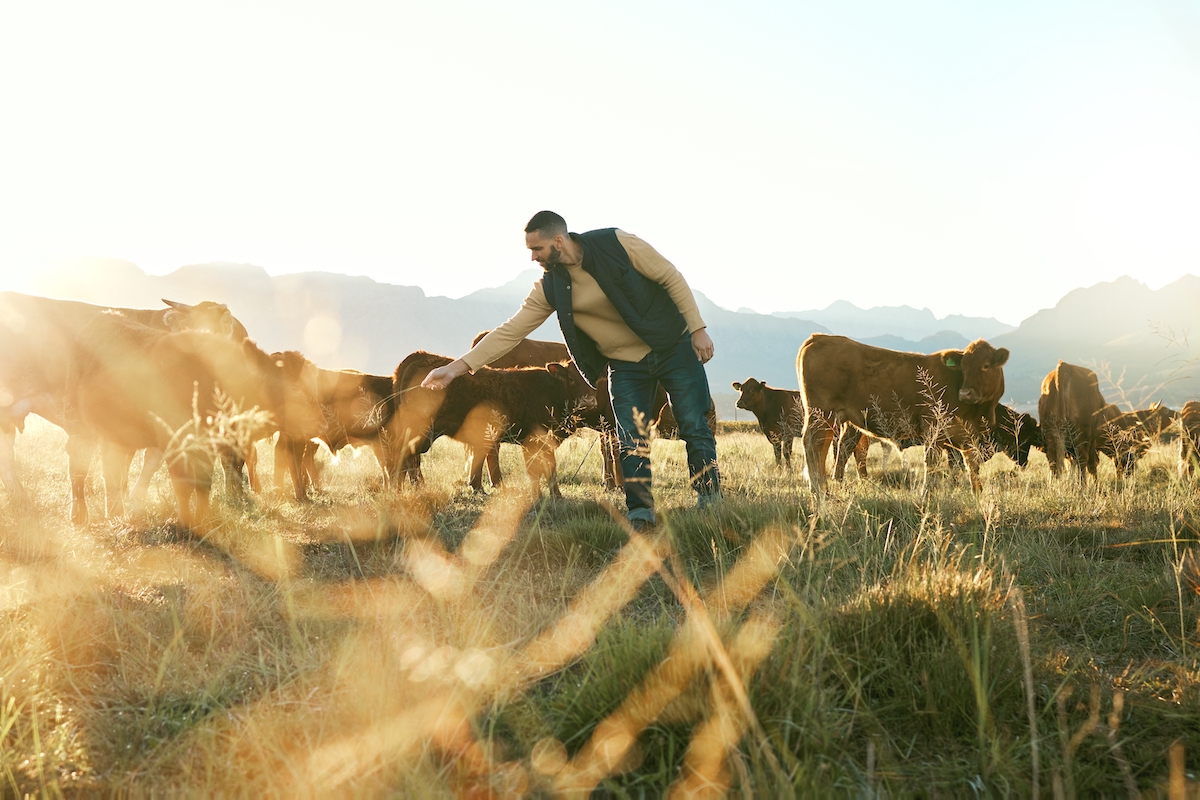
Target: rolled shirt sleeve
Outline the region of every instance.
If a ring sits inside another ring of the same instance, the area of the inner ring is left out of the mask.
[[[692,291],[683,276],[673,265],[650,245],[638,237],[617,229],[616,236],[629,255],[631,263],[639,273],[663,286],[667,291],[687,323],[689,333],[707,327],[702,318]]]
[[[488,364],[506,354],[542,324],[554,311],[546,299],[540,280],[538,280],[515,314],[488,334],[466,354],[460,357],[472,371]]]

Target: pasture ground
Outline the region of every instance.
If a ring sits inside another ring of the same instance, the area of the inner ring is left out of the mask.
[[[602,489],[592,435],[572,438],[558,452],[565,501],[528,508],[522,490],[474,497],[461,486],[461,448],[443,439],[426,460],[427,486],[385,495],[371,453],[347,454],[325,470],[326,490],[308,505],[269,495],[247,506],[216,505],[220,526],[201,542],[176,531],[166,475],[156,477],[146,518],[70,526],[61,431],[33,419],[17,448],[30,496],[23,506],[0,492],[0,794],[312,797],[578,796],[597,786],[604,796],[658,797],[667,792],[753,796],[1030,796],[1168,796],[1174,758],[1175,789],[1196,797],[1200,750],[1200,601],[1194,560],[1200,504],[1195,486],[1176,481],[1172,449],[1156,449],[1120,484],[1105,459],[1099,489],[1052,482],[1040,453],[1025,472],[1000,455],[985,466],[983,495],[973,497],[963,476],[924,475],[919,451],[886,458],[874,447],[869,482],[853,478],[817,502],[796,475],[775,469],[766,438],[742,425],[718,437],[727,502],[711,511],[694,511],[681,442],[655,442],[656,488],[665,523],[657,533],[631,540],[612,515],[621,498]],[[514,488],[525,487],[518,450],[505,447],[504,466]],[[264,446],[260,468],[269,478],[272,458]],[[99,485],[93,485],[92,512],[103,507]]]

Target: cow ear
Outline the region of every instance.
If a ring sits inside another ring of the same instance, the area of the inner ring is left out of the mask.
[[[993,359],[993,366],[999,367],[1004,365],[1008,360],[1010,353],[1007,348],[1001,348],[995,351]]]
[[[733,388],[738,391],[741,391],[743,384],[735,381],[731,384],[732,388]]]
[[[184,316],[183,312],[182,312],[173,308],[166,311],[163,316],[163,324],[169,329],[173,331],[176,330],[176,326],[180,323]]]
[[[961,361],[964,351],[956,350],[954,351],[947,351],[942,354],[942,358],[944,365],[951,369],[960,370],[961,368]]]
[[[556,375],[566,369],[561,363],[557,362],[550,362],[545,365],[547,370],[553,375]]]

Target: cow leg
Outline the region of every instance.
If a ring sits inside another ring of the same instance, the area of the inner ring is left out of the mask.
[[[556,477],[556,454],[557,442],[554,437],[544,432],[528,436],[523,444],[523,450],[530,487],[531,496],[534,503],[540,500],[542,491],[541,486],[544,478],[549,485],[551,497],[561,498],[561,493],[558,489]]]
[[[855,453],[858,443],[863,438],[861,432],[851,425],[843,423],[840,430],[837,434],[833,445],[835,466],[834,479],[841,483],[844,479],[845,467],[851,455]]]
[[[177,459],[170,467],[173,486],[179,507],[179,518],[180,526],[188,530],[202,532],[207,528],[210,518],[212,476],[214,465],[210,457],[204,455],[196,454],[187,459]],[[196,508],[191,507],[194,498]]]
[[[240,502],[244,502],[248,499],[247,489],[243,472],[243,467],[246,462],[244,458],[232,448],[222,446],[220,450],[220,458],[224,474],[226,497],[229,503],[235,499]]]
[[[305,451],[310,442],[280,433],[275,449],[275,483],[278,490],[285,486],[285,475],[291,479],[296,500],[300,502],[307,501],[308,476],[305,467]]]
[[[487,453],[486,460],[486,464],[489,480],[493,488],[501,487],[502,479],[499,457],[499,446],[498,444]]]
[[[96,440],[78,435],[69,435],[66,447],[68,456],[68,468],[72,498],[71,517],[73,524],[81,526],[88,524],[89,516],[86,501],[86,482],[90,467],[96,448]]]
[[[383,437],[374,439],[371,443],[372,450],[380,467],[384,477],[384,485],[387,486],[390,480],[389,459]]]
[[[305,440],[301,457],[301,471],[305,478],[307,486],[311,486],[316,491],[320,493],[323,489],[321,470],[317,463],[315,457],[320,445],[315,440]]]
[[[258,456],[256,443],[249,442],[244,461],[246,469],[246,475],[250,490],[256,494],[261,494],[261,484],[259,479],[257,470],[258,462]]]
[[[106,502],[106,509],[109,517],[119,517],[125,513],[124,499],[128,490],[128,475],[135,452],[131,450],[126,450],[106,442],[102,447],[102,460],[105,480]]]
[[[1045,446],[1045,452],[1052,476],[1056,478],[1064,474],[1065,462],[1065,437],[1063,426],[1054,420],[1048,420],[1043,428],[1043,435]]]
[[[286,434],[280,432],[274,446],[273,484],[276,490],[282,491],[291,469],[287,439]]]
[[[782,453],[785,464],[788,471],[792,471],[793,441],[794,437],[790,431],[784,434],[781,444]],[[779,459],[777,455],[777,467],[779,464]]]
[[[860,435],[859,440],[854,449],[854,457],[856,464],[856,468],[860,478],[864,479],[868,477],[867,462],[871,442],[870,438],[864,435]]]
[[[1098,450],[1090,442],[1080,441],[1076,448],[1076,456],[1078,476],[1078,480],[1081,487],[1086,486],[1089,472],[1095,480],[1097,473],[1099,455]]]
[[[819,494],[827,490],[826,461],[834,433],[829,420],[820,411],[814,411],[806,417],[802,435],[802,441],[805,453],[806,469],[809,484],[812,491]]]
[[[473,447],[467,446],[467,451],[470,455],[468,474],[468,484],[473,491],[481,494],[484,490],[482,484],[482,476],[486,460],[492,455],[493,449],[498,450],[499,442],[492,447],[484,446]]]
[[[138,479],[130,491],[129,495],[130,513],[136,515],[141,515],[145,509],[145,503],[150,483],[154,474],[165,459],[165,452],[158,448],[147,448],[143,455],[143,464]]]
[[[0,478],[11,497],[17,497],[21,491],[15,468],[15,444],[16,432],[15,427],[0,432]]]

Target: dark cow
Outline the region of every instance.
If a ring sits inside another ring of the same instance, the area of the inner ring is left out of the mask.
[[[594,429],[600,433],[600,439],[603,471],[606,485],[613,487],[618,485],[616,477],[619,473],[615,424],[607,384],[607,378],[602,378],[594,389],[589,386],[573,362],[565,345],[558,342],[522,339],[514,348],[488,365],[495,370],[520,367],[543,366],[549,363],[567,363],[585,398],[589,398],[588,409],[580,414],[579,426]],[[499,441],[487,455],[485,462],[490,482],[494,486],[501,486],[502,476],[499,463]],[[550,492],[552,496],[562,496],[557,481],[557,462],[551,467]],[[477,490],[482,490],[482,475],[469,474],[469,483]],[[484,330],[472,340],[472,348],[491,331]],[[475,460],[469,446],[466,446],[468,464],[474,464]]]
[[[1197,463],[1200,458],[1200,401],[1193,400],[1185,403],[1180,412],[1179,418],[1182,431],[1180,438],[1180,451],[1179,470],[1181,477],[1190,479],[1195,474]]]
[[[800,391],[776,389],[752,377],[743,382],[733,382],[732,387],[740,393],[736,406],[754,414],[758,421],[760,430],[772,444],[777,468],[785,463],[788,469],[792,468],[793,439],[802,434],[803,422],[803,401]],[[844,470],[850,456],[854,456],[860,477],[866,477],[866,457],[871,441],[870,437],[864,437],[856,430],[851,433],[846,425],[842,427],[835,442],[835,480],[842,481]]]
[[[1057,366],[1043,380],[1038,406],[1040,425],[1045,442],[1045,451],[1054,477],[1063,475],[1066,457],[1075,456],[1080,484],[1086,484],[1088,474],[1095,478],[1098,464],[1099,448],[1099,425],[1106,421],[1100,413],[1107,405],[1099,389],[1096,373],[1087,368],[1059,361]]]
[[[422,483],[421,458],[423,451],[419,447],[426,422],[418,417],[420,423],[414,428],[401,428],[394,412],[391,421],[385,429],[389,483],[397,486],[402,478],[412,483]],[[420,398],[426,397],[419,386],[431,370],[452,363],[452,358],[417,350],[405,358],[394,372],[392,393],[397,409],[411,393]]]
[[[180,523],[187,528],[202,529],[207,525],[214,460],[221,450],[247,451],[255,440],[278,430],[302,439],[323,434],[324,422],[316,397],[316,367],[297,353],[268,355],[246,338],[240,344],[210,333],[194,332],[168,333],[116,317],[100,317],[84,330],[90,346],[85,357],[81,358],[68,393],[69,466],[73,498],[73,516],[87,517],[83,490],[96,440],[108,444],[107,452],[121,455],[106,462],[106,471],[121,463],[125,469],[134,450],[153,447],[165,453],[179,507]]]
[[[385,484],[391,479],[385,432],[395,408],[392,377],[371,375],[351,370],[338,371],[317,369],[317,395],[326,423],[326,432],[319,438],[334,454],[348,445],[371,445],[385,477]],[[319,490],[320,486],[315,460],[317,441],[301,440],[281,433],[275,445],[274,483],[277,488],[283,488],[285,474],[291,477],[296,499],[306,500],[308,486],[312,485]]]
[[[1120,474],[1126,477],[1132,474],[1139,459],[1146,454],[1155,442],[1167,440],[1172,437],[1175,422],[1179,417],[1178,413],[1160,404],[1153,404],[1150,408],[1122,413],[1116,405],[1108,404],[1097,412],[1095,423],[1097,434],[1097,450],[1112,458]]]
[[[733,382],[731,387],[740,393],[736,406],[753,413],[758,421],[760,430],[772,444],[777,468],[785,463],[789,470],[792,466],[793,439],[803,432],[803,402],[800,392],[774,388],[754,378],[748,378],[742,382]]]
[[[1042,430],[1037,420],[1029,414],[1017,411],[1005,405],[996,405],[996,424],[992,429],[989,437],[997,452],[1003,452],[1021,467],[1027,466],[1030,450],[1034,447],[1044,449],[1045,445]]]
[[[61,427],[67,427],[67,392],[77,365],[89,355],[92,344],[82,335],[85,328],[102,316],[115,317],[162,331],[206,330],[239,342],[247,336],[246,330],[224,305],[206,301],[193,305],[164,300],[168,308],[153,310],[110,308],[77,302],[51,299],[10,292],[0,292],[0,478],[11,493],[22,494],[14,466],[13,455],[16,433],[23,429],[26,415],[34,413]],[[150,475],[161,461],[161,454],[149,454],[139,485],[148,484]],[[107,487],[111,505],[119,507],[121,491],[128,481],[125,475],[118,486]],[[87,520],[74,514],[75,521],[81,523]]]
[[[588,394],[595,397],[595,408],[581,413],[581,426],[599,431],[604,479],[607,488],[619,488],[624,484],[619,462],[619,444],[616,434],[616,425],[606,376],[599,379],[593,391],[586,383],[572,361],[571,368]],[[491,364],[491,368],[504,368],[542,365],[553,362],[567,362],[571,356],[563,343],[524,339],[514,348]],[[647,418],[657,434],[664,438],[676,438],[677,428],[666,392],[660,384],[657,390],[653,407]],[[497,453],[489,454],[487,462],[489,477],[494,485],[499,485],[500,473]],[[715,433],[717,421],[715,403],[711,400],[708,419],[711,430]],[[472,348],[491,331],[485,330],[477,335],[472,343]]]
[[[945,350],[930,354],[906,353],[879,348],[839,336],[813,334],[801,345],[796,364],[805,410],[803,437],[809,482],[815,492],[826,490],[825,462],[836,428],[847,422],[878,437],[897,441],[917,437],[931,443],[942,442],[965,453],[973,490],[981,491],[977,443],[995,424],[995,408],[1004,390],[1003,368],[1010,351],[993,347],[984,340],[975,340],[963,350]]]
[[[542,479],[549,479],[555,449],[579,424],[579,412],[594,406],[566,366],[555,362],[542,367],[499,369],[484,367],[456,380],[442,391],[420,388],[416,374],[449,363],[451,359],[418,351],[399,365],[394,385],[398,392],[403,390],[389,429],[401,447],[400,458],[411,478],[411,456],[425,453],[438,437],[445,435],[470,446],[474,455],[471,475],[481,475],[484,458],[497,441],[522,445],[533,498],[540,497]]]

